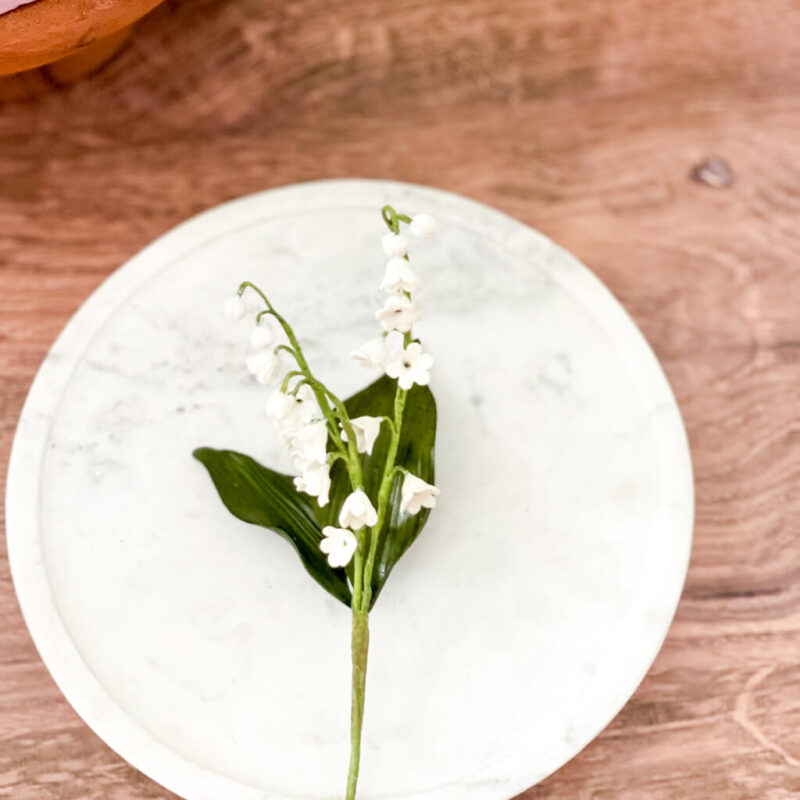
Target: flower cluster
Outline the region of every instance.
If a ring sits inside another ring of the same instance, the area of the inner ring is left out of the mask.
[[[390,231],[382,239],[383,250],[388,259],[380,288],[387,293],[384,304],[376,313],[376,319],[380,322],[384,332],[382,337],[368,341],[351,354],[362,367],[381,369],[391,378],[397,379],[401,389],[408,390],[415,384],[426,385],[430,382],[430,371],[433,365],[433,357],[424,351],[420,342],[412,340],[411,330],[414,323],[419,320],[420,316],[410,294],[419,286],[419,280],[410,265],[408,254],[409,240],[403,233]],[[409,220],[409,228],[413,236],[430,239],[436,232],[436,220],[428,214],[419,214]]]
[[[406,223],[412,237],[429,238],[436,232],[436,220],[426,213],[407,218],[387,206],[382,213],[390,231],[381,240],[387,261],[380,289],[386,293],[385,301],[375,315],[383,330],[381,336],[362,345],[351,356],[364,367],[378,369],[398,383],[394,418],[371,416],[349,417],[342,401],[312,375],[293,330],[259,289],[246,281],[235,296],[226,300],[225,313],[233,321],[247,317],[248,307],[242,295],[248,287],[259,295],[267,308],[258,313],[250,338],[251,350],[246,359],[246,368],[260,384],[276,387],[266,404],[266,411],[291,455],[298,474],[293,480],[297,490],[315,498],[320,508],[329,504],[332,466],[338,459],[344,462],[352,488],[338,514],[338,527],[324,526],[320,547],[332,568],[346,567],[362,544],[366,543],[360,533],[365,529],[370,531],[370,545],[375,548],[387,511],[389,490],[397,473],[403,474],[400,511],[411,515],[435,506],[439,489],[395,464],[406,393],[415,385],[427,386],[434,360],[413,337],[412,326],[420,317],[411,295],[420,283],[409,262],[409,238],[399,230],[400,222]],[[376,506],[364,489],[361,456],[370,456],[384,426],[388,428],[392,437]],[[285,332],[289,344],[276,344],[269,317],[273,318]],[[297,369],[288,369],[282,354],[287,353],[295,360]]]
[[[352,609],[352,688],[350,738],[351,746],[345,800],[355,800],[359,771],[369,635],[368,615],[391,568],[424,526],[428,510],[436,506],[439,489],[421,477],[432,479],[437,408],[429,385],[433,360],[412,330],[420,315],[412,295],[421,284],[408,259],[411,240],[431,238],[436,232],[436,221],[427,213],[409,217],[386,205],[381,212],[388,231],[381,241],[386,263],[379,289],[386,294],[376,316],[381,333],[351,354],[361,366],[378,371],[381,376],[345,403],[313,374],[295,333],[264,292],[247,280],[225,304],[227,317],[242,321],[253,309],[248,300],[260,298],[245,367],[260,384],[274,387],[265,409],[293,460],[295,477],[291,479],[234,452],[199,448],[194,455],[207,466],[224,501],[237,497],[245,485],[256,490],[256,504],[263,486],[265,498],[263,525],[292,540],[308,572],[323,588]],[[312,510],[305,495],[315,498],[320,510]],[[252,521],[250,513],[233,511],[239,518]],[[358,406],[361,416],[351,417],[348,410]]]

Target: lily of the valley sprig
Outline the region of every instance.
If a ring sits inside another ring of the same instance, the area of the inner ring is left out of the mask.
[[[356,347],[351,356],[363,367],[383,374],[355,396],[343,400],[313,374],[294,331],[263,290],[246,280],[225,304],[225,314],[234,321],[254,315],[246,367],[258,382],[273,389],[264,407],[292,458],[296,474],[284,475],[264,467],[246,455],[225,450],[197,449],[194,455],[206,466],[225,505],[237,517],[277,532],[293,544],[306,570],[326,591],[350,607],[352,615],[352,665],[351,752],[345,800],[355,799],[359,771],[369,634],[368,615],[394,565],[420,533],[440,491],[434,484],[435,401],[428,387],[434,360],[412,331],[420,316],[412,295],[421,283],[408,258],[412,239],[429,239],[436,231],[436,221],[429,215],[406,216],[387,206],[380,212],[389,230],[380,241],[386,262],[380,286],[386,297],[374,315],[379,327],[375,338]],[[250,313],[248,300],[257,299],[260,308]]]

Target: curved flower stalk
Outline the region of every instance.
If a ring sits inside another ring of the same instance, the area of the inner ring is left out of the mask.
[[[421,282],[409,263],[409,248],[413,239],[429,239],[436,232],[436,221],[427,213],[409,217],[386,205],[381,212],[388,231],[380,241],[387,260],[379,288],[387,294],[375,315],[381,334],[354,350],[351,356],[363,367],[380,371],[383,376],[353,397],[343,400],[313,374],[293,329],[260,288],[246,280],[225,304],[225,314],[232,320],[243,320],[251,311],[245,295],[258,297],[261,306],[250,334],[251,351],[246,358],[246,368],[260,384],[273,387],[264,409],[291,455],[297,473],[293,476],[281,475],[238,453],[199,448],[194,455],[206,466],[226,507],[239,518],[271,529],[291,541],[309,574],[325,589],[352,609],[352,639],[351,753],[345,798],[355,800],[358,780],[369,640],[369,612],[394,565],[418,536],[438,498],[439,490],[434,484],[433,455],[436,419],[435,403],[428,387],[434,360],[412,331],[420,316],[412,295]]]

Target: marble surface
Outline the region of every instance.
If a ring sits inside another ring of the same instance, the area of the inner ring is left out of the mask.
[[[438,401],[437,481],[443,496],[424,533],[394,571],[373,614],[361,798],[431,800],[506,800],[539,780],[574,755],[610,721],[638,685],[661,645],[679,596],[690,550],[693,509],[691,467],[681,419],[666,381],[648,346],[621,307],[589,271],[543,236],[493,210],[447,193],[395,183],[339,181],[301,185],[247,197],[201,215],[161,238],[113,275],[74,317],[47,357],[23,411],[12,455],[7,496],[8,541],[15,586],[35,642],[60,688],[90,726],[132,764],[188,800],[331,800],[341,796],[348,749],[349,613],[307,577],[285,541],[228,515],[190,451],[199,444],[239,449],[278,469],[289,465],[263,412],[265,393],[243,370],[249,328],[223,319],[220,303],[243,278],[260,283],[293,322],[319,375],[347,395],[370,380],[346,355],[376,330],[372,314],[382,269],[380,205],[436,214],[442,233],[411,253],[423,285],[417,296],[425,317],[416,329],[436,358],[433,389]]]

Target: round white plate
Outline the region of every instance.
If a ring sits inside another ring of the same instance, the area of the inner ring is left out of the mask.
[[[443,494],[427,528],[393,573],[371,618],[372,634],[360,799],[506,800],[538,781],[577,753],[612,719],[640,682],[663,641],[681,591],[690,549],[693,505],[690,458],[678,409],[658,363],[632,321],[590,271],[539,233],[487,207],[440,191],[388,182],[335,181],[300,185],[246,197],[199,215],[155,242],[108,279],[67,325],[38,374],[20,420],[8,479],[8,541],[15,585],[36,645],[62,691],[86,722],[117,752],[152,778],[189,800],[332,800],[343,796],[348,750],[350,613],[309,579],[289,545],[271,532],[239,522],[225,510],[191,449],[201,445],[238,449],[279,470],[290,466],[263,411],[266,390],[251,380],[242,366],[250,328],[224,319],[221,305],[244,278],[258,282],[293,323],[319,376],[346,396],[374,378],[351,362],[348,352],[377,333],[383,204],[437,215],[441,234],[411,251],[424,318],[416,330],[436,359],[433,387],[439,407],[436,478]]]

